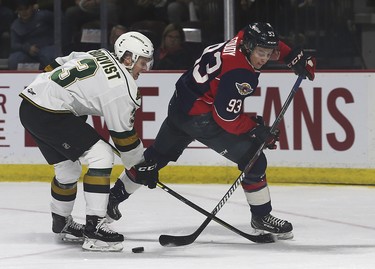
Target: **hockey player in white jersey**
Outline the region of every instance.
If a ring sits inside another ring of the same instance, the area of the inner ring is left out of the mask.
[[[150,69],[153,61],[153,44],[147,37],[137,32],[129,32],[120,36],[115,43],[115,56],[105,49],[82,52],[73,52],[68,56],[58,58],[25,89],[19,94],[23,99],[19,110],[21,123],[30,132],[47,162],[54,166],[55,175],[51,184],[51,193],[52,231],[65,240],[83,240],[82,249],[96,251],[122,251],[124,236],[110,229],[105,218],[110,188],[110,176],[114,160],[114,154],[110,145],[104,141],[94,128],[85,122],[87,115],[103,116],[112,139],[121,156],[125,168],[133,172],[138,182],[152,178],[157,181],[158,173],[152,160],[145,160],[143,155],[144,147],[134,128],[135,111],[140,107],[141,101],[135,80],[143,72]],[[81,160],[88,164],[88,170],[83,177],[83,188],[86,205],[86,225],[76,223],[71,216],[77,192],[77,183],[82,171]]]

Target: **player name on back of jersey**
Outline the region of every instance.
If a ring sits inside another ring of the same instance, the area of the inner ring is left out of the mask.
[[[106,75],[108,80],[111,80],[115,78],[119,78],[121,77],[119,71],[118,72],[118,67],[115,59],[110,56],[104,51],[99,49],[100,50],[90,51],[89,54],[96,58],[97,62],[100,64],[104,71]]]
[[[236,51],[237,47],[237,41],[238,37],[237,36],[235,37],[228,42],[225,46],[223,51],[223,55],[228,55],[235,56]]]

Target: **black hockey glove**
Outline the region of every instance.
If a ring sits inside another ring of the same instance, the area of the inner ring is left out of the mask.
[[[157,164],[156,162],[152,160],[148,160],[134,166],[135,174],[135,178],[136,182],[144,185],[153,190],[156,186],[158,181],[158,173]]]
[[[300,75],[304,77],[307,77],[310,81],[314,80],[315,74],[316,64],[316,60],[314,57],[307,55],[305,51],[300,48],[294,48],[285,58],[284,60],[288,67],[294,70],[295,74]]]
[[[264,141],[266,148],[272,150],[277,148],[276,142],[280,141],[279,140],[279,136],[280,132],[279,129],[275,129],[275,133],[270,133],[271,127],[267,126],[265,126],[263,118],[264,117],[259,116],[253,117],[252,118],[258,125],[250,131],[249,136],[254,140],[256,144],[260,146]]]

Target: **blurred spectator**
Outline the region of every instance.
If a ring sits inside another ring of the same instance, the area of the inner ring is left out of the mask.
[[[39,9],[54,11],[54,0],[36,0],[36,4],[37,4]],[[72,6],[75,5],[75,0],[64,0],[62,1],[61,2],[61,7],[63,12],[65,12],[67,8]]]
[[[244,25],[248,25],[249,23],[254,21],[258,21],[257,18],[252,17],[254,9],[252,7],[255,1],[256,0],[240,0],[236,2],[235,3],[235,31],[238,31],[243,28]],[[261,18],[263,19],[262,21],[265,19]]]
[[[168,23],[167,19],[167,4],[172,0],[153,0],[154,12],[155,19],[161,21],[165,23]]]
[[[65,1],[61,1],[61,22],[59,19],[61,26],[61,46],[62,51],[60,53],[64,54],[62,55],[69,54],[71,51],[71,38],[67,21],[65,17],[65,12],[67,8],[72,6],[75,5],[75,0],[63,0]],[[43,10],[48,10],[55,13],[55,9],[54,0],[33,0],[36,2],[35,7],[35,8]],[[57,16],[57,13],[53,15]],[[56,22],[56,18],[55,16],[55,20]]]
[[[288,35],[294,25],[289,25],[285,22],[287,19],[291,21],[295,14],[295,13],[291,7],[291,3],[298,1],[296,0],[240,0],[235,2],[235,30],[238,31],[243,28],[243,24],[244,25],[258,21],[267,22],[271,24],[276,26],[276,30],[278,34],[283,36]],[[274,8],[269,8],[272,6]]]
[[[118,24],[118,25],[113,26],[110,32],[109,41],[109,49],[112,53],[114,50],[114,44],[115,42],[118,38],[120,36],[128,31],[126,27],[122,25]]]
[[[81,50],[80,43],[81,42],[82,30],[87,24],[86,28],[90,27],[94,29],[100,29],[100,10],[101,0],[75,0],[75,5],[67,8],[65,12],[66,22],[67,20],[68,27],[72,42],[73,42],[71,50]],[[104,0],[107,2],[108,20],[108,29],[119,23],[119,16],[118,7],[116,4],[116,0]]]
[[[167,9],[168,21],[171,23],[176,23],[180,24],[184,22],[193,21],[198,21],[197,8],[197,7],[193,0],[174,0],[176,1],[172,1],[167,5]]]
[[[168,13],[168,21],[171,23],[179,23],[179,24],[186,21],[189,21],[189,8],[185,0],[178,0],[176,1],[172,1],[172,2],[168,4],[168,9],[167,7]]]
[[[154,70],[185,70],[189,68],[194,62],[195,58],[187,47],[185,41],[185,37],[184,32],[181,26],[177,24],[172,23],[172,24],[167,25],[163,33],[160,47],[156,50],[154,58],[155,61],[154,66]]]
[[[7,59],[9,55],[10,49],[10,26],[14,19],[15,19],[15,15],[13,11],[8,7],[3,4],[1,0],[0,1],[0,58],[3,59]],[[2,70],[3,69],[7,68],[7,64],[6,61],[2,64],[0,64]]]
[[[18,64],[27,63],[39,63],[39,69],[42,69],[54,60],[56,56],[56,49],[54,45],[54,18],[52,12],[45,10],[36,10],[34,6],[35,1],[29,0],[16,0],[16,11],[19,17],[11,24],[11,52],[9,56],[8,66],[10,70],[20,69]]]
[[[13,11],[8,7],[7,7],[2,4],[2,0],[0,0],[0,37],[2,37],[3,33],[11,31],[10,30],[10,26],[13,21],[15,18]]]
[[[195,2],[197,7],[202,34],[202,42],[206,44],[213,44],[223,42],[224,38],[224,25],[223,21],[224,13],[224,1],[210,0],[200,0]],[[233,1],[236,3],[239,1]]]
[[[127,27],[129,27],[133,24],[139,21],[149,20],[150,21],[160,21],[166,24],[168,23],[167,14],[167,4],[172,0],[127,0],[125,1],[119,1],[118,4],[120,11],[121,16],[120,21],[121,24]]]
[[[165,28],[168,25],[162,21],[154,20],[142,20],[134,23],[130,26],[129,30],[132,31],[136,31],[141,33],[148,37],[154,45],[155,49],[159,47],[161,42],[161,37]]]

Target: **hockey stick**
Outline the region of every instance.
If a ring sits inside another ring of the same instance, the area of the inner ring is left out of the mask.
[[[170,194],[179,200],[206,216],[211,218],[218,223],[232,231],[253,242],[258,243],[272,243],[276,241],[275,237],[271,234],[257,235],[253,235],[245,233],[215,216],[210,213],[197,205],[176,192],[171,189],[160,181],[158,181],[157,186],[166,192]],[[112,149],[117,156],[120,156],[120,152],[111,144],[107,142],[112,148]],[[159,238],[159,241],[162,246],[167,246],[168,242],[166,243]]]
[[[232,231],[249,240],[256,243],[271,243],[275,242],[275,238],[272,234],[254,235],[248,234],[239,230],[221,219],[210,213],[194,203],[174,191],[164,184],[158,180],[157,186],[163,190],[189,206],[213,220]],[[176,241],[182,241],[184,246],[191,243],[183,241],[187,238],[183,236],[182,237],[174,236],[170,237],[166,235],[159,237],[159,243],[163,246],[167,246],[170,242],[174,240],[174,238],[180,238]],[[176,245],[173,241],[171,245]],[[164,239],[167,238],[167,240]]]
[[[246,175],[251,169],[265,147],[265,143],[262,143],[245,168],[238,177],[223,197],[212,211],[211,213],[195,232],[189,235],[182,236],[164,235],[159,236],[159,242],[164,246],[180,246],[187,245],[193,243],[196,239],[207,226],[227,201],[236,189],[241,183]],[[270,130],[271,133],[274,133],[293,99],[295,94],[298,90],[301,83],[304,78],[305,77],[299,76],[298,77],[281,110],[279,114],[275,120]]]
[[[275,237],[271,234],[258,235],[254,235],[248,234],[239,230],[233,226],[229,224],[200,207],[184,197],[171,189],[160,181],[158,181],[157,186],[166,192],[170,194],[184,203],[206,216],[211,218],[218,223],[232,231],[253,242],[258,243],[272,243],[276,241]],[[116,155],[120,157],[120,152],[111,144],[107,142],[111,147],[113,151]],[[168,243],[163,241],[159,237],[159,241],[162,246],[166,246]]]

